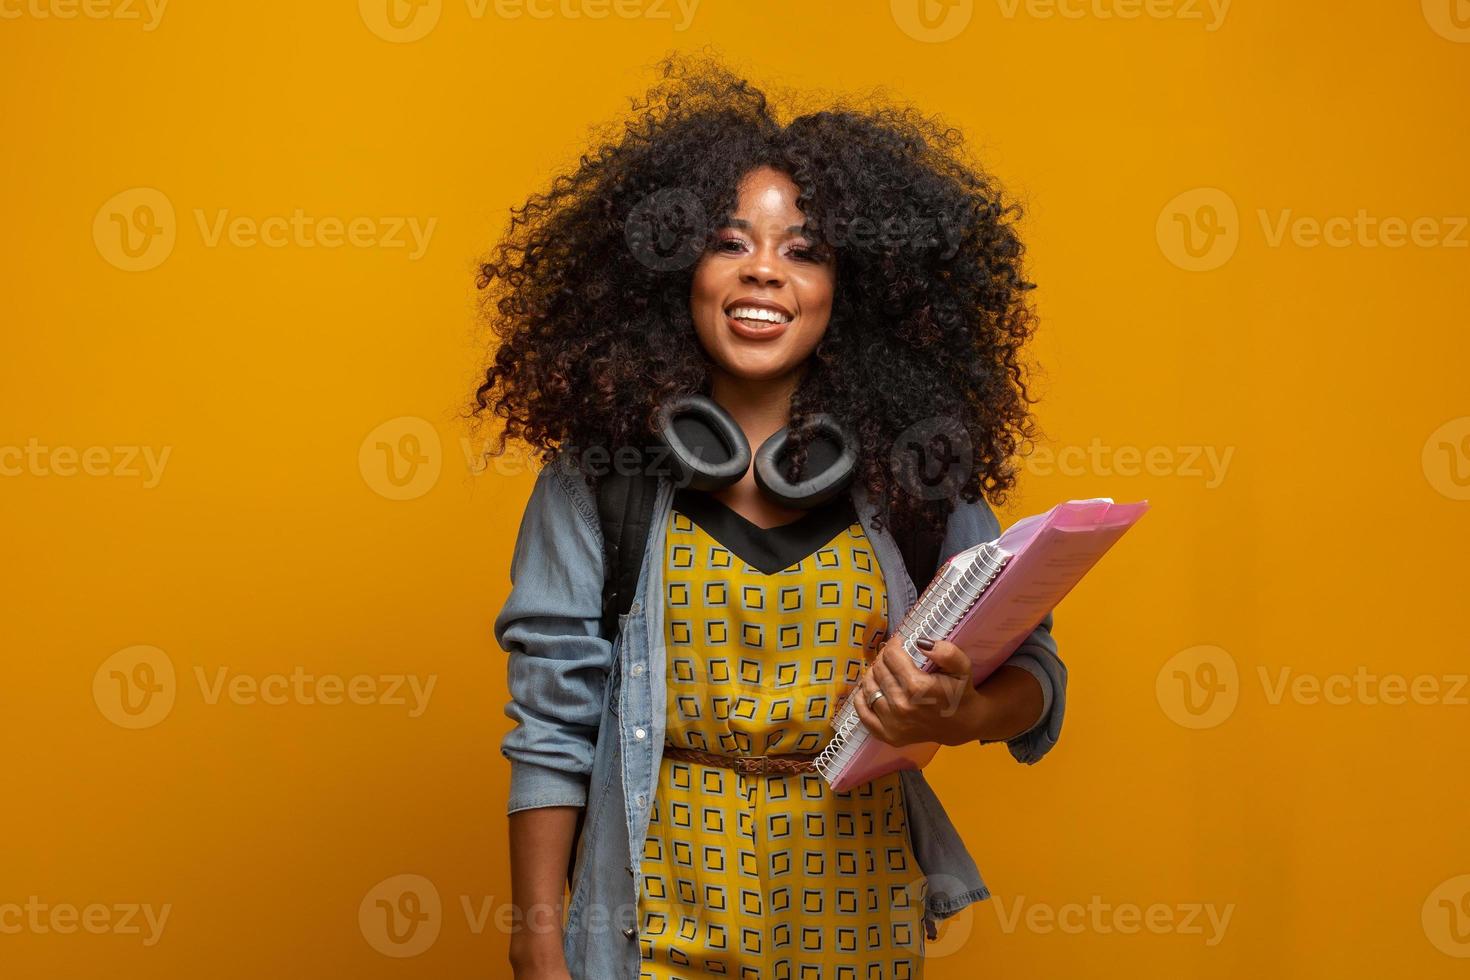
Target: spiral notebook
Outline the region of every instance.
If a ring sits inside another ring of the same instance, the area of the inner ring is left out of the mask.
[[[1131,526],[1148,510],[1148,501],[1117,505],[1109,497],[1066,501],[1041,514],[1020,520],[996,539],[959,552],[943,564],[897,629],[903,649],[923,671],[935,669],[914,641],[920,638],[947,639],[964,649],[972,663],[973,683],[978,684],[998,668]],[[835,790],[843,791],[894,771],[922,768],[935,756],[940,744],[930,742],[894,747],[870,735],[851,701],[845,699],[830,721],[836,732],[814,761],[817,770]]]

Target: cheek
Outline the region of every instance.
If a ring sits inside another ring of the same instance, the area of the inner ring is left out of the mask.
[[[831,310],[835,285],[835,276],[830,272],[816,271],[795,281],[799,300],[803,310],[826,314]]]

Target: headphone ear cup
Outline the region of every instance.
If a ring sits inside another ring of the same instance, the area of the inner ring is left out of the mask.
[[[810,445],[808,459],[818,461],[819,471],[794,484],[783,476],[779,464],[791,436],[789,426],[782,429],[763,442],[755,457],[755,479],[762,492],[769,498],[793,509],[813,509],[844,490],[855,474],[858,460],[856,438],[829,414],[821,413],[813,417],[810,424],[817,430],[817,436]],[[836,458],[824,466],[819,466],[824,443],[828,444],[826,455],[831,455],[831,447],[835,447]]]
[[[730,415],[711,398],[697,393],[678,396],[667,400],[659,407],[657,437],[670,453],[677,484],[706,492],[718,491],[739,481],[750,468],[751,450],[743,432]]]

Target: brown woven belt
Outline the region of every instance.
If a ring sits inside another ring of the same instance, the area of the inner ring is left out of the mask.
[[[744,773],[771,773],[780,774],[801,773],[815,771],[814,761],[819,753],[804,754],[794,753],[765,756],[742,756],[722,754],[687,748],[665,745],[662,757],[730,769]]]

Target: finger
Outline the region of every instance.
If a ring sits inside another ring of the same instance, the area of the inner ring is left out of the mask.
[[[892,744],[892,737],[887,731],[882,718],[877,715],[873,708],[868,705],[866,692],[859,690],[853,703],[862,723],[872,736],[886,743]]]
[[[896,642],[891,656],[884,658],[893,677],[903,690],[910,693],[923,687],[927,682],[925,672],[919,668],[913,657],[902,647],[901,643]]]
[[[898,676],[895,666],[908,658],[908,653],[884,645],[876,656],[870,668],[878,685],[890,699],[897,693],[908,694],[908,686]]]
[[[854,704],[866,704],[873,692],[878,689],[870,664],[861,671],[850,698]]]
[[[935,639],[931,649],[924,651],[938,673],[968,680],[972,679],[972,663],[967,653],[959,646],[947,640]]]
[[[882,690],[885,696],[884,701],[893,700],[892,706],[901,710],[907,704],[909,692],[896,680],[889,666],[889,658],[884,651],[880,651],[880,655],[876,657],[871,670],[876,687]],[[901,659],[903,654],[898,655]]]

